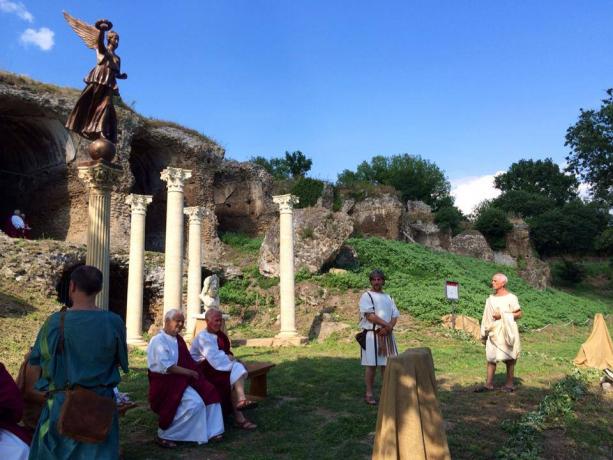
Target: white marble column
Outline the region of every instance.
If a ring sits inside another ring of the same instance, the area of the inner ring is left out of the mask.
[[[273,201],[279,205],[280,215],[279,228],[280,226],[280,242],[279,263],[280,285],[280,320],[281,324],[280,333],[276,336],[279,338],[289,338],[298,336],[295,325],[294,255],[293,206],[298,203],[298,197],[289,194],[283,195],[273,196]]]
[[[195,316],[201,313],[200,303],[201,277],[201,259],[202,261],[201,229],[202,219],[207,214],[204,207],[195,206],[184,208],[184,214],[189,217],[188,246],[188,273],[187,296],[186,319],[186,338],[191,338],[195,327],[196,320]]]
[[[82,162],[78,167],[78,176],[87,186],[89,190],[88,215],[87,247],[86,264],[97,267],[103,273],[103,286],[101,291],[96,297],[96,305],[103,310],[108,310],[109,298],[110,238],[110,215],[111,191],[122,173],[121,167],[102,160]]]
[[[147,205],[152,202],[152,196],[132,194],[127,197],[126,201],[131,207],[131,218],[129,264],[126,315],[127,343],[134,345],[145,345],[142,334],[144,268],[145,234],[145,225]]]
[[[167,183],[168,192],[167,197],[165,251],[164,300],[164,313],[173,308],[182,308],[182,271],[183,255],[184,193],[184,182],[191,177],[191,170],[169,167],[161,171],[161,179]]]

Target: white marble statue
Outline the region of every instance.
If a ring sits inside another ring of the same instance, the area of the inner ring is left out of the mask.
[[[205,312],[210,309],[214,309],[219,310],[220,305],[219,292],[219,279],[217,275],[213,274],[205,279],[202,290],[200,296],[205,308]]]

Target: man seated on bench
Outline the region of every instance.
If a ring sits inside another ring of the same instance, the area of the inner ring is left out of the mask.
[[[191,357],[183,339],[179,334],[184,324],[184,315],[177,309],[171,309],[165,314],[164,328],[150,340],[147,353],[149,384],[149,400],[152,410],[159,415],[159,428],[155,441],[163,447],[176,447],[175,441],[196,442],[200,444],[206,443],[210,440],[216,441],[221,440],[224,427],[219,395],[214,386],[206,380]]]
[[[248,372],[243,364],[236,359],[230,350],[230,339],[221,331],[222,319],[222,313],[215,309],[209,309],[206,313],[207,328],[199,333],[193,341],[191,347],[192,358],[197,362],[206,377],[216,388],[220,395],[225,415],[233,412],[236,426],[246,430],[253,430],[258,427],[246,418],[241,411],[257,405],[256,403],[247,399],[245,395],[244,385]]]

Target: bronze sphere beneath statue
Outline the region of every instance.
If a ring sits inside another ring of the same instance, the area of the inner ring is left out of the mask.
[[[98,160],[102,159],[111,162],[115,155],[116,149],[114,144],[108,140],[103,138],[99,138],[91,143],[88,148],[88,152],[90,156],[93,160]]]

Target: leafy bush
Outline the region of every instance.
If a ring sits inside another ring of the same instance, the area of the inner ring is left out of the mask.
[[[475,222],[475,228],[482,233],[487,240],[492,249],[496,250],[503,249],[506,245],[505,237],[507,233],[511,231],[513,227],[505,212],[495,207],[491,206],[480,213]]]
[[[499,271],[504,272],[509,279],[509,289],[518,296],[524,315],[519,324],[522,329],[540,328],[549,323],[583,322],[598,312],[604,311],[606,307],[593,301],[588,301],[563,292],[551,289],[539,291],[531,287],[510,268],[459,255],[435,252],[419,245],[373,238],[351,238],[347,243],[357,251],[361,268],[339,275],[331,274],[311,275],[312,280],[322,286],[346,290],[361,290],[368,287],[368,273],[374,268],[380,268],[386,273],[387,279],[385,290],[393,296],[399,308],[415,317],[435,323],[444,315],[450,313],[450,306],[444,295],[443,284],[446,279],[457,280],[461,286],[461,297],[456,306],[456,312],[477,318],[481,317],[485,300],[491,293],[490,281],[493,274]]]
[[[435,222],[441,230],[451,230],[452,234],[454,235],[458,234],[461,230],[461,223],[464,219],[462,212],[454,206],[448,206],[439,209],[435,215]]]
[[[608,214],[594,203],[587,204],[577,201],[546,212],[529,220],[530,228],[530,235],[536,249],[541,255],[579,254],[593,252],[596,238],[607,228]]]
[[[317,201],[322,194],[324,187],[324,182],[320,180],[309,178],[300,178],[294,182],[291,188],[291,193],[299,198],[299,202],[296,208],[303,208],[313,206],[317,203]]]
[[[552,273],[555,284],[576,284],[582,281],[585,275],[585,270],[579,263],[568,260],[564,260],[552,264]]]

